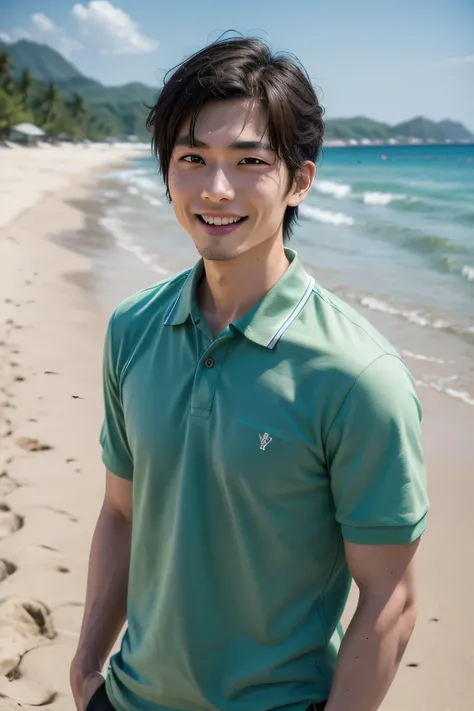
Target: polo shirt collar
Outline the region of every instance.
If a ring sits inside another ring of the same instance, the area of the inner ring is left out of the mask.
[[[313,278],[307,273],[302,265],[296,252],[290,249],[284,249],[290,263],[288,268],[272,289],[243,317],[231,325],[238,330],[247,338],[262,346],[273,349],[292,322],[298,317],[310,297],[315,282]],[[164,321],[165,325],[180,325],[186,322],[194,310],[197,287],[204,273],[204,265],[201,258],[189,273],[176,300],[169,311]]]

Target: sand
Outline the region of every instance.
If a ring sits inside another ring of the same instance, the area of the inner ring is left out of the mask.
[[[91,170],[125,157],[126,151],[57,148],[0,150],[1,177],[0,284],[0,709],[37,708],[70,711],[74,708],[69,689],[69,665],[76,646],[83,609],[89,547],[103,492],[104,480],[98,437],[102,417],[101,364],[103,337],[108,314],[99,312],[95,298],[68,276],[89,273],[92,266],[86,258],[62,246],[56,237],[64,233],[81,232],[86,216],[75,204],[83,205],[96,180]],[[419,621],[396,680],[382,707],[383,711],[471,711],[474,706],[474,586],[473,559],[474,525],[470,509],[474,496],[474,408],[425,388],[419,391],[425,413],[424,432],[432,505],[429,527],[421,548]],[[346,621],[356,600],[352,594]]]

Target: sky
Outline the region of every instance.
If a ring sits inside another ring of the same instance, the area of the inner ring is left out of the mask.
[[[228,30],[264,39],[274,51],[286,51],[296,55],[306,68],[329,118],[363,115],[393,124],[421,115],[436,120],[447,118],[460,121],[474,131],[474,0],[297,0],[170,0],[96,0],[80,3],[69,0],[0,0],[0,38],[7,42],[25,38],[50,45],[61,52],[84,74],[111,86],[137,80],[155,87],[162,86],[163,73]]]

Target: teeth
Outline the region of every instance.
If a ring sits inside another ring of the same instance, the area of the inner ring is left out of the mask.
[[[216,225],[220,226],[221,225],[226,225],[235,223],[243,219],[239,217],[234,217],[228,218],[224,217],[222,218],[218,217],[214,217],[202,215],[202,217],[207,224]]]

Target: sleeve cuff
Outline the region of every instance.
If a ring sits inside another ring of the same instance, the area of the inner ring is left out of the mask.
[[[133,470],[129,467],[123,465],[110,451],[103,447],[102,452],[102,461],[107,469],[115,475],[121,478],[129,480],[133,480]]]
[[[416,540],[422,535],[426,528],[426,522],[427,514],[416,524],[411,526],[373,527],[356,527],[343,524],[341,528],[343,539],[355,544],[376,545],[386,545],[409,544]]]

